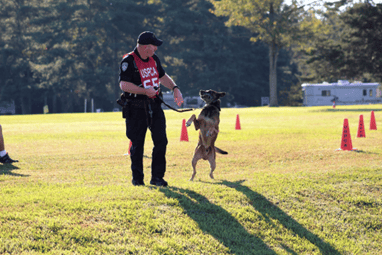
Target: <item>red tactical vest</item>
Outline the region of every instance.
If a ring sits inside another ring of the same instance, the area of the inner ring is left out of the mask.
[[[144,88],[154,87],[159,88],[159,74],[157,69],[155,60],[151,57],[149,57],[149,61],[145,62],[141,60],[141,58],[137,56],[134,52],[132,52],[128,54],[133,56],[133,57],[140,74],[142,84]]]

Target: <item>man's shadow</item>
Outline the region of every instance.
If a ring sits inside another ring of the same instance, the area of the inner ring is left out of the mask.
[[[197,223],[203,232],[212,236],[230,250],[230,253],[239,254],[260,254],[264,255],[276,253],[272,250],[259,238],[251,234],[228,212],[222,208],[209,202],[207,198],[191,190],[172,187],[168,187],[170,188],[158,189],[170,198],[177,199],[187,215]]]
[[[21,174],[13,173],[12,170],[18,169],[20,168],[11,164],[0,164],[0,175],[8,175],[20,177],[27,177],[30,175],[25,175]]]
[[[281,224],[287,229],[293,232],[301,238],[309,241],[319,249],[322,255],[323,254],[339,255],[342,254],[329,244],[325,242],[320,238],[317,235],[313,234],[275,205],[264,197],[264,196],[256,192],[245,186],[241,185],[244,181],[244,180],[234,182],[224,181],[217,183],[209,183],[216,185],[224,185],[228,187],[232,188],[242,193],[247,196],[251,203],[254,209],[261,213],[268,222],[272,222],[272,220],[277,220]],[[289,248],[281,244],[289,253],[297,254]]]

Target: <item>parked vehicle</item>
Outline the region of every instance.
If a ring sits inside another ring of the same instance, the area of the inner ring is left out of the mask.
[[[303,106],[318,106],[333,105],[334,101],[336,105],[343,105],[366,104],[375,104],[382,103],[382,98],[381,91],[378,83],[364,83],[358,82],[350,83],[346,80],[340,80],[336,83],[330,83],[324,82],[320,84],[302,84],[303,96]]]

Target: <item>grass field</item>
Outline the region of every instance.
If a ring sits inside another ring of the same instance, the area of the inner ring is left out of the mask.
[[[242,109],[222,109],[220,131],[216,145],[230,154],[217,156],[216,180],[209,179],[209,165],[207,161],[199,161],[195,182],[188,181],[192,173],[191,160],[199,133],[192,127],[188,129],[189,142],[179,142],[182,119],[187,119],[191,114],[166,111],[168,141],[166,180],[170,183],[168,188],[159,188],[149,185],[152,142],[148,131],[145,147],[144,169],[146,187],[134,187],[131,183],[130,158],[124,155],[128,150],[128,141],[125,135],[125,124],[119,113],[1,116],[0,120],[3,130],[7,152],[20,162],[13,165],[0,165],[0,254],[35,254],[39,253],[62,254],[382,254],[382,105],[360,106],[314,107],[262,107]],[[336,151],[340,146],[344,118],[348,118],[353,145],[358,152]],[[366,138],[355,138],[360,114],[364,115]],[[375,110],[378,131],[369,131],[370,111]],[[242,130],[234,130],[237,113],[240,117]]]

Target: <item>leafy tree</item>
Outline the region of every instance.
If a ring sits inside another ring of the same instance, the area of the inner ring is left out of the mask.
[[[295,57],[299,60],[302,73],[302,81],[309,82],[319,82],[326,81],[333,82],[340,79],[357,80],[370,80],[381,81],[382,30],[381,23],[381,4],[374,6],[368,3],[355,4],[350,6],[343,12],[339,11],[339,7],[348,2],[344,1],[336,5],[326,5],[326,11],[315,14],[311,13],[302,24],[311,24],[311,36],[304,46],[300,48],[300,54],[297,50]]]
[[[230,42],[227,29],[222,24],[222,20],[220,20],[208,11],[211,3],[204,1],[163,0],[163,12],[164,21],[161,32],[165,38],[164,51],[160,50],[159,54],[167,53],[164,59],[169,67],[169,73],[174,76],[177,82],[187,85],[189,92],[197,94],[200,89],[205,89],[210,88],[218,90],[226,90],[225,85],[230,78],[235,76],[235,70],[231,62],[233,58],[230,48]]]
[[[362,77],[366,74],[370,74],[370,78],[381,81],[382,77],[382,3],[374,6],[367,2],[356,4],[340,15],[340,18],[345,25],[342,35],[342,49],[344,52],[344,64],[340,65],[337,65],[348,78],[355,77]]]
[[[339,41],[342,28],[340,24],[339,15],[333,11],[328,11],[324,14],[322,19],[318,18],[316,12],[309,11],[300,25],[308,28],[309,34],[310,35],[308,40],[300,44],[295,44],[293,48],[295,52],[294,58],[299,66],[302,74],[300,78],[302,82],[315,82],[330,81],[339,79],[341,74],[340,70],[332,67],[329,63],[335,63],[339,61],[343,53]]]
[[[119,95],[120,91],[117,80],[119,62],[123,54],[132,49],[125,46],[130,43],[134,43],[139,33],[144,30],[144,24],[151,24],[151,17],[146,18],[147,13],[152,13],[151,8],[152,4],[145,3],[148,1],[124,1],[120,0],[106,1],[99,0],[87,1],[63,1],[51,1],[45,8],[40,6],[41,14],[34,21],[34,25],[39,28],[37,32],[33,34],[33,39],[46,50],[39,58],[35,60],[33,66],[40,80],[41,86],[49,91],[52,98],[53,112],[60,111],[56,103],[61,102],[61,111],[65,112],[72,111],[82,111],[84,97],[89,101],[93,97],[97,108],[111,109],[115,106],[115,100]]]
[[[0,78],[0,99],[5,98],[15,100],[17,111],[25,114],[31,112],[31,108],[33,97],[32,91],[35,87],[36,83],[33,78],[33,73],[29,63],[33,55],[32,49],[33,45],[28,34],[33,30],[29,23],[30,19],[37,13],[33,5],[34,1],[16,0],[7,1],[0,0],[0,17],[1,29],[0,42],[1,46],[0,54],[1,58],[0,67],[1,71]]]
[[[107,4],[108,8],[105,12],[105,22],[99,23],[100,19],[97,19],[97,23],[101,26],[105,34],[105,41],[103,46],[103,50],[105,54],[103,60],[107,59],[110,68],[111,79],[109,84],[114,93],[112,101],[113,105],[115,105],[115,100],[121,93],[118,83],[118,76],[119,64],[123,55],[133,50],[137,43],[137,38],[142,31],[152,31],[159,35],[162,19],[160,16],[160,0],[143,0],[139,1],[133,0],[108,0]]]
[[[222,100],[223,104],[233,105],[237,104],[250,106],[259,105],[261,97],[270,95],[267,84],[268,62],[267,47],[261,42],[249,42],[248,35],[252,33],[245,27],[225,27],[224,22],[228,19],[224,17],[218,17],[210,11],[213,7],[212,3],[206,0],[192,1],[177,1],[163,0],[163,23],[161,31],[164,37],[165,42],[159,51],[164,57],[167,70],[183,88],[183,92],[196,95],[200,89],[211,89],[226,91],[227,95]]]
[[[54,0],[36,1],[14,0],[8,1],[0,0],[0,101],[5,98],[15,100],[17,107],[17,113],[41,113],[43,105],[48,104],[51,112],[77,112],[83,110],[83,100],[94,98],[97,108],[111,109],[116,106],[115,101],[120,92],[117,81],[119,64],[122,55],[134,48],[137,37],[142,31],[151,30],[165,41],[158,52],[168,73],[181,84],[184,94],[197,94],[198,90],[211,88],[228,92],[223,103],[250,105],[259,105],[260,97],[268,95],[267,80],[267,51],[265,45],[260,42],[250,42],[246,36],[254,33],[243,27],[227,27],[223,24],[228,18],[215,16],[210,10],[214,6],[207,0],[144,0],[140,1],[126,0]],[[282,52],[278,64],[282,67],[277,70],[281,89],[290,86],[291,69],[290,56]]]
[[[228,16],[229,20],[225,24],[229,26],[243,26],[249,29],[253,35],[250,39],[254,41],[260,40],[266,43],[269,47],[269,76],[270,98],[270,106],[278,106],[277,89],[277,66],[278,56],[280,49],[291,44],[292,40],[298,39],[301,35],[301,31],[298,25],[300,14],[303,8],[297,6],[297,1],[293,1],[290,6],[283,4],[282,0],[242,0],[238,1],[230,0],[211,0],[215,8],[214,13],[219,16]]]
[[[36,51],[40,53],[32,62],[32,66],[36,76],[40,81],[39,86],[46,91],[44,96],[51,99],[50,108],[50,112],[70,112],[74,111],[76,103],[79,99],[77,91],[76,80],[74,76],[75,68],[75,63],[74,54],[71,54],[72,46],[72,37],[70,31],[76,31],[75,24],[72,18],[75,12],[82,8],[81,6],[72,2],[56,1],[50,0],[44,5],[39,6],[39,15],[34,18],[31,22],[35,27],[35,31],[31,34],[32,38],[36,44]],[[60,106],[57,105],[61,102]]]

